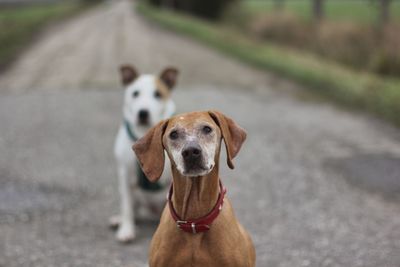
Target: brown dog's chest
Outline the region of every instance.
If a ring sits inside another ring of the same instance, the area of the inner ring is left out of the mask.
[[[150,255],[150,267],[185,267],[189,266],[200,267],[219,267],[223,266],[238,267],[244,267],[248,266],[247,262],[247,249],[243,237],[240,233],[239,227],[231,222],[228,222],[226,216],[222,215],[214,222],[210,230],[204,233],[194,234],[183,232],[176,227],[174,222],[168,218],[168,221],[163,228],[158,230],[153,238]],[[224,225],[229,225],[229,227],[224,227]]]
[[[233,241],[231,244],[221,244],[226,241],[213,241],[200,237],[200,233],[199,236],[189,241],[184,238],[175,240],[179,240],[182,242],[171,244],[167,247],[164,247],[162,252],[154,253],[151,259],[150,266],[153,267],[165,267],[169,266],[174,267],[185,267],[190,266],[197,267],[219,267],[223,266],[238,267],[242,267],[247,266],[243,260],[245,258],[243,254],[244,250],[241,251]]]

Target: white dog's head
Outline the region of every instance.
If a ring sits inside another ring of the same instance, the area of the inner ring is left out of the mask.
[[[125,87],[124,103],[123,110],[124,117],[132,127],[132,130],[136,136],[141,137],[153,126],[161,120],[165,119],[173,115],[175,108],[173,101],[171,99],[171,92],[175,85],[178,73],[177,69],[170,67],[163,70],[159,76],[151,75],[139,75],[135,69],[135,68],[129,65],[123,65],[120,69],[122,83]]]

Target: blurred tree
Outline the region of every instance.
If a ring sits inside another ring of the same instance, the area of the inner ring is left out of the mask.
[[[219,19],[222,15],[224,11],[228,6],[237,0],[148,0],[151,4],[156,6],[161,7],[161,6],[171,8],[188,13],[211,20],[215,20]]]
[[[81,2],[88,3],[94,3],[102,1],[103,0],[80,0]]]
[[[280,10],[282,10],[284,7],[284,2],[286,1],[282,0],[274,0],[275,5],[275,9]]]
[[[227,7],[228,6],[234,2],[234,0],[196,0],[192,1],[192,8],[193,14],[210,19],[214,20],[220,18],[224,11]],[[184,0],[182,1],[186,1],[188,0]]]
[[[379,0],[380,9],[379,14],[379,23],[382,25],[386,24],[389,21],[390,17],[390,4],[392,0]]]
[[[320,21],[324,16],[324,10],[323,6],[324,4],[324,0],[312,0],[313,2],[313,16],[316,21]]]
[[[175,1],[173,0],[162,0],[161,3],[161,4],[164,8],[173,9],[175,8]]]
[[[83,3],[88,4],[93,4],[98,3],[104,0],[79,0]]]

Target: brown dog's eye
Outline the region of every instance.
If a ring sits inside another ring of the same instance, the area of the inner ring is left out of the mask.
[[[161,97],[161,93],[159,91],[155,91],[154,93],[154,97],[157,99],[160,99]]]
[[[176,131],[172,131],[169,135],[170,139],[175,140],[178,138],[178,132]]]
[[[139,91],[134,91],[132,94],[133,97],[136,98],[139,96]]]
[[[208,126],[204,126],[202,130],[205,134],[208,134],[212,132],[212,128]]]

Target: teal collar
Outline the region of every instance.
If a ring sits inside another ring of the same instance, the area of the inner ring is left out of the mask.
[[[138,186],[142,189],[146,191],[153,191],[153,192],[161,190],[164,188],[164,185],[159,182],[158,181],[154,183],[150,182],[142,170],[142,169],[138,161],[136,161],[137,166],[137,170]],[[124,123],[126,131],[131,141],[135,142],[139,139],[133,132],[130,123],[126,120],[124,120]]]
[[[131,128],[130,123],[126,120],[124,120],[124,124],[126,129],[126,131],[128,135],[131,140],[132,141],[136,142],[138,139],[138,138],[133,132]]]

